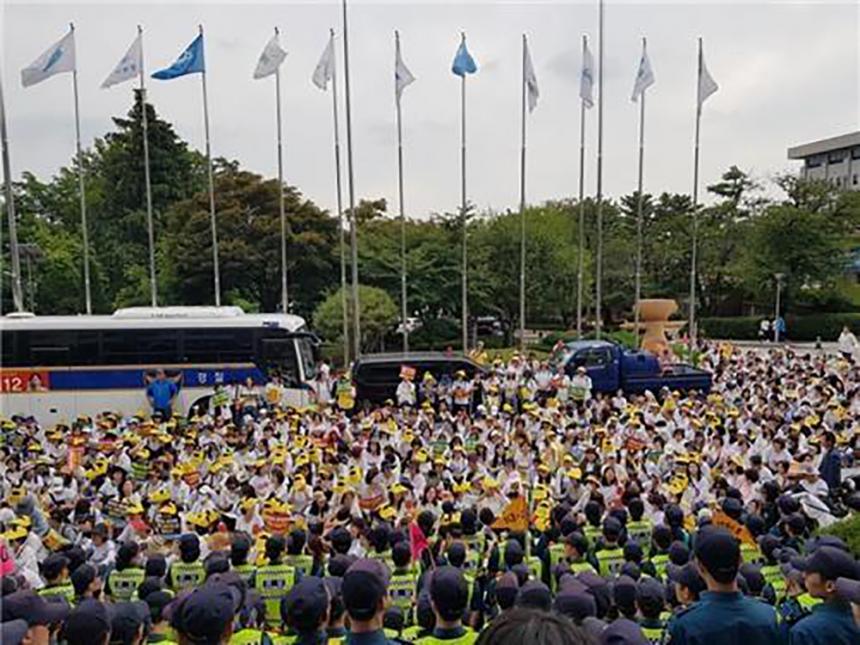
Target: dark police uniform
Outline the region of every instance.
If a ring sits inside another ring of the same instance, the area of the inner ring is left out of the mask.
[[[799,620],[791,629],[789,633],[789,644],[794,645],[855,645],[860,642],[860,630],[854,622],[850,606],[847,602],[835,601],[818,604],[814,607],[809,615]]]
[[[704,592],[701,596],[701,600],[678,613],[668,627],[668,643],[673,645],[782,645],[775,610],[764,603],[744,597],[741,592]]]

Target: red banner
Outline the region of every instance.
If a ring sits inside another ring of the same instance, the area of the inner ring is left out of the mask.
[[[48,391],[50,386],[49,373],[43,370],[11,369],[0,369],[0,392],[5,393],[18,393]]]

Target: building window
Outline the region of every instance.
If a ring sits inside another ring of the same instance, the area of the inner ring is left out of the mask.
[[[857,185],[858,183],[858,175],[856,174],[854,174],[852,179],[852,183],[853,185]]]
[[[833,151],[828,154],[828,162],[832,164],[840,163],[844,160],[846,155],[844,150],[839,150],[837,151]]]
[[[818,167],[822,165],[823,159],[821,155],[817,155],[806,158],[806,166],[809,168],[813,168]]]
[[[860,147],[856,147],[852,149],[851,155],[852,159],[860,159]]]

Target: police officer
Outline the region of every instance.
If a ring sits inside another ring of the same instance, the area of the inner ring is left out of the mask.
[[[265,555],[269,563],[258,568],[255,577],[255,589],[260,593],[265,605],[266,623],[273,628],[277,628],[281,622],[280,606],[283,599],[294,585],[296,576],[293,567],[283,563],[281,559],[285,548],[285,539],[277,534],[268,538],[265,545]]]
[[[40,567],[42,576],[47,585],[38,591],[39,595],[46,598],[60,596],[70,603],[74,600],[74,588],[69,578],[69,559],[62,555],[54,553],[48,556],[42,563]]]
[[[740,547],[738,541],[726,530],[715,527],[705,527],[695,536],[695,560],[709,591],[701,593],[701,601],[678,613],[669,626],[669,644],[674,645],[686,645],[690,643],[707,643],[711,645],[735,645],[739,643],[754,643],[758,645],[779,645],[781,641],[775,611],[768,605],[745,597],[738,589],[737,576],[740,563]]]
[[[134,595],[139,585],[144,581],[145,571],[140,565],[140,547],[135,541],[122,543],[117,552],[115,567],[108,575],[106,582],[106,592],[116,602],[130,601]]]
[[[296,572],[296,579],[299,580],[303,577],[311,575],[314,564],[313,556],[306,554],[304,549],[307,539],[305,531],[301,529],[295,529],[290,533],[287,545],[287,553],[283,559],[284,563],[292,567]]]
[[[403,613],[406,624],[411,626],[412,620],[412,614],[417,588],[417,579],[416,570],[411,565],[411,550],[408,541],[401,540],[395,544],[392,550],[392,555],[394,568],[390,575],[389,592],[393,605],[400,608]]]
[[[664,600],[663,585],[651,577],[644,577],[636,584],[636,606],[641,616],[639,623],[644,635],[652,645],[657,645],[663,641],[666,624],[660,617],[664,607]]]
[[[860,642],[860,629],[854,622],[850,604],[842,599],[837,591],[836,582],[840,577],[855,580],[860,579],[860,571],[855,561],[848,553],[834,546],[820,546],[803,563],[804,583],[811,597],[823,600],[813,608],[810,614],[797,622],[790,630],[790,645],[850,645]]]
[[[606,577],[617,574],[624,563],[624,552],[618,541],[621,535],[622,527],[621,523],[616,517],[608,517],[604,520],[602,533],[603,539],[595,551],[595,557],[597,561],[600,575]]]
[[[383,618],[387,604],[389,577],[385,565],[377,560],[369,559],[360,559],[351,565],[343,577],[341,589],[344,605],[350,620],[350,630],[346,638],[346,645],[394,645],[386,636],[383,630]]]
[[[168,577],[170,588],[175,592],[187,589],[193,589],[199,587],[205,579],[205,569],[200,559],[201,552],[199,539],[196,534],[183,534],[178,542],[180,558],[169,567]]]
[[[429,582],[430,599],[435,617],[435,624],[432,634],[416,641],[420,645],[470,645],[476,641],[478,636],[474,631],[462,625],[462,616],[468,604],[468,586],[462,572],[454,567],[444,566],[436,569],[432,572]]]
[[[283,623],[295,634],[295,639],[290,642],[296,645],[316,645],[327,641],[325,630],[327,621],[329,605],[329,599],[325,584],[321,578],[308,576],[299,581],[282,601],[280,609]]]
[[[71,576],[71,582],[73,586],[75,594],[74,599],[75,604],[79,604],[84,599],[91,598],[99,600],[102,592],[102,582],[94,565],[86,563],[77,567]]]
[[[230,557],[231,568],[240,576],[245,583],[247,588],[251,589],[254,588],[254,579],[256,571],[256,567],[248,561],[251,544],[250,540],[244,535],[240,534],[235,534],[231,540]]]

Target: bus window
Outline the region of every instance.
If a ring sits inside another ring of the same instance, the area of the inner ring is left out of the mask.
[[[60,366],[69,364],[70,346],[74,346],[74,336],[72,332],[49,331],[29,332],[29,365],[36,366]]]
[[[317,374],[317,369],[314,357],[314,352],[310,338],[297,338],[295,341],[298,346],[298,350],[301,358],[305,381],[310,381],[316,378]]]
[[[301,382],[299,368],[294,339],[290,338],[282,339],[262,339],[262,350],[263,366],[266,371],[280,374],[286,387],[297,387]]]
[[[164,329],[144,330],[136,329],[104,331],[102,335],[103,357],[105,364],[121,365],[126,364],[132,365],[143,364],[171,364],[179,361],[177,335],[174,330]]]

